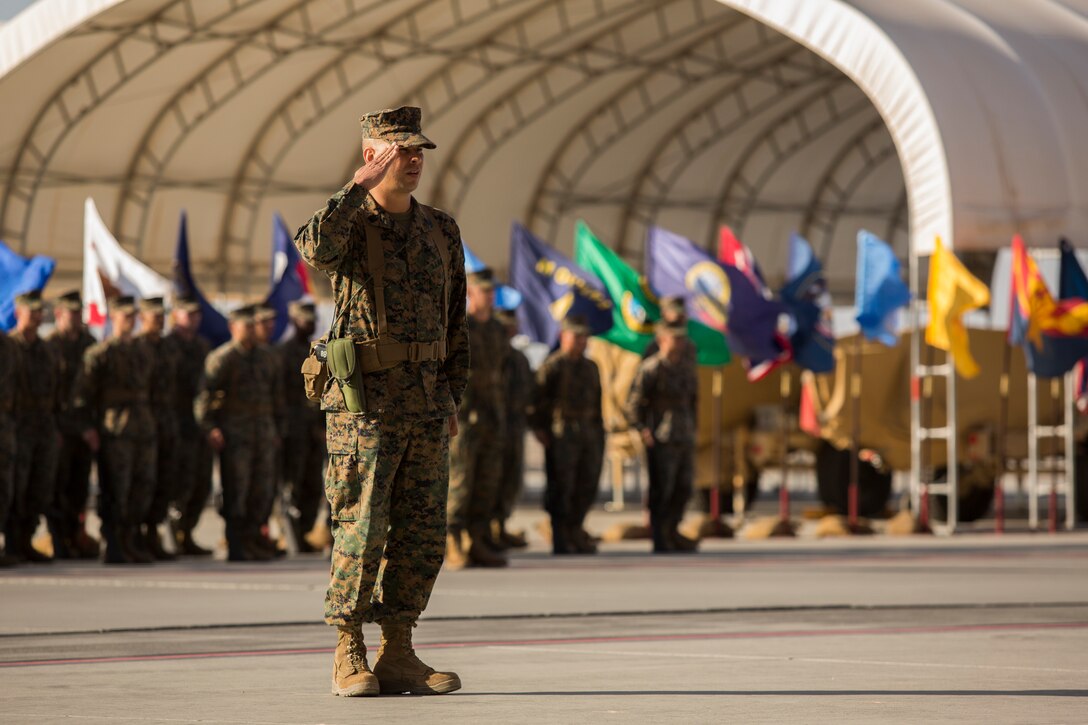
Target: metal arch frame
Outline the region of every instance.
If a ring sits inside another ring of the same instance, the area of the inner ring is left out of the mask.
[[[225,105],[250,83],[271,70],[295,52],[315,46],[302,40],[287,48],[277,47],[276,35],[298,37],[291,29],[277,27],[283,19],[298,13],[314,0],[297,0],[263,25],[243,35],[232,47],[205,66],[176,92],[161,108],[145,131],[127,167],[114,217],[113,230],[122,244],[129,241],[139,253],[146,232],[148,209],[170,161],[189,136],[203,120]],[[341,23],[350,21],[382,6],[382,0],[370,0],[361,5],[350,3],[342,5],[343,13],[320,28],[310,28],[309,35],[313,36]],[[263,49],[271,55],[257,68],[246,69],[240,58],[244,52]],[[154,147],[157,135],[168,119],[173,119],[181,130],[163,139],[162,149]],[[221,71],[226,71],[231,82],[229,89],[213,92],[208,81]],[[127,223],[130,211],[136,214],[139,222],[132,234]],[[430,0],[422,0],[414,9],[430,6]],[[269,41],[262,43],[254,40],[265,35]],[[192,94],[198,88],[202,93]]]
[[[188,41],[205,29],[262,0],[231,0],[226,11],[198,21],[199,14],[194,9],[195,0],[176,0],[157,11],[153,16],[137,24],[124,27],[114,41],[98,52],[57,89],[41,107],[20,143],[15,162],[9,170],[0,207],[0,233],[10,241],[18,240],[21,252],[25,252],[31,216],[38,187],[55,154],[77,122],[98,107],[134,77],[139,75],[175,47]],[[7,224],[13,215],[12,202],[17,199],[23,203],[21,227],[17,230]],[[180,22],[164,16],[180,7],[184,9],[184,21]],[[32,173],[23,168],[30,163],[29,156],[38,164]],[[51,114],[56,114],[59,124],[42,123]],[[20,181],[25,174],[33,177],[29,184]],[[126,56],[136,58],[130,63],[126,61]],[[106,87],[98,87],[104,78]],[[161,32],[169,27],[172,32]]]
[[[557,92],[550,83],[549,78],[552,68],[546,68],[527,79],[523,79],[517,92],[491,104],[477,115],[466,125],[466,129],[453,145],[454,151],[439,171],[435,186],[435,202],[456,213],[465,197],[469,180],[473,178],[483,162],[478,159],[467,170],[461,167],[460,157],[474,140],[481,139],[490,147],[503,144],[515,134],[510,128],[493,131],[489,124],[490,119],[508,110],[507,117],[518,118],[519,130],[553,108],[557,104],[588,86],[589,82],[619,68],[630,68],[630,65],[613,62],[611,66],[587,67],[579,72],[581,76],[578,81]],[[696,55],[695,49],[689,44],[665,57],[640,65],[659,71],[664,69],[684,82],[691,82],[693,73],[677,60]],[[715,40],[722,30],[716,25],[709,25],[704,21],[678,32],[671,32],[660,22],[658,28],[662,37],[646,42],[645,47],[653,48],[680,39],[688,39],[692,30],[708,30],[699,42]],[[530,102],[517,100],[529,91],[541,97],[537,107],[530,112],[524,108]],[[693,0],[697,16],[702,16],[704,3]],[[575,49],[570,53],[583,53],[599,39]],[[726,20],[736,23],[734,14],[725,13],[721,25],[727,25]],[[458,182],[461,186],[454,193],[449,190]],[[712,72],[717,73],[724,69],[712,66]],[[633,53],[634,49],[627,48],[627,53]],[[669,68],[672,63],[680,67]]]
[[[895,145],[882,118],[878,118],[852,136],[832,159],[815,187],[806,208],[806,212],[801,225],[801,232],[817,249],[816,242],[811,236],[816,229],[823,232],[823,243],[819,247],[818,257],[823,260],[827,260],[839,219],[845,212],[853,195],[862,182],[890,157],[898,159]],[[858,153],[865,155],[863,167],[843,184],[837,182],[836,177],[848,162]],[[869,149],[867,144],[882,137],[888,141],[875,151]],[[830,204],[824,204],[825,194],[831,194],[835,201]],[[826,222],[819,219],[819,213],[827,214]]]
[[[312,103],[316,100],[306,92],[314,80],[328,73],[337,72],[341,80],[341,93],[321,110],[343,103],[366,85],[368,81],[353,86],[345,83],[339,59],[324,66],[284,100],[265,120],[242,160],[233,181],[227,207],[223,217],[220,239],[220,258],[223,259],[229,246],[248,245],[257,221],[256,213],[271,184],[272,175],[286,154],[318,118],[314,112],[288,137],[286,143],[272,154],[259,154],[259,150],[277,120],[281,120],[297,99],[306,98]],[[563,8],[550,0],[542,0],[525,12],[501,25],[486,37],[495,38],[513,28],[518,27],[542,11],[558,12],[563,27],[567,27]],[[471,46],[461,49],[455,57],[463,61],[494,67],[486,58],[487,46],[476,40]],[[524,52],[506,64],[513,65],[538,57]],[[248,223],[237,224],[235,220],[239,207],[249,213]],[[250,201],[240,201],[246,185],[255,186],[255,191],[249,193]],[[619,14],[628,11],[636,3],[623,3]],[[349,176],[355,169],[354,156],[350,168],[341,178]],[[483,83],[470,86],[465,94],[475,92]],[[443,76],[440,71],[429,76],[424,82]],[[601,10],[603,18],[610,18],[613,12]],[[247,172],[253,166],[258,173],[252,175]],[[604,6],[598,1],[595,5],[600,10]],[[562,63],[563,56],[551,63]],[[259,175],[261,180],[254,182],[254,178]],[[414,88],[406,97],[416,93]],[[244,226],[244,232],[236,232]]]
[[[894,236],[899,231],[904,231],[909,233],[908,221],[909,201],[908,189],[904,178],[904,187],[899,197],[892,215],[886,228],[884,239],[894,248]],[[909,246],[909,236],[908,238],[908,248]]]
[[[550,159],[532,200],[527,215],[527,224],[543,238],[554,242],[557,225],[570,200],[579,196],[571,184],[588,170],[598,155],[658,111],[660,106],[673,100],[673,96],[694,90],[697,86],[690,86],[664,98],[654,98],[646,86],[653,77],[646,75],[629,84],[584,116],[563,141]],[[694,112],[696,118],[709,105],[716,105],[724,98],[741,99],[753,81],[770,75],[770,83],[780,88],[789,84],[776,72],[804,49],[782,38],[785,52],[778,52],[746,69],[739,78],[729,77],[727,86],[713,94],[714,100]],[[644,112],[632,120],[614,111],[631,95],[643,105]],[[617,250],[623,254],[626,236],[626,222],[616,237]],[[573,169],[562,169],[570,156],[578,163]],[[547,233],[539,229],[541,220],[550,223]],[[777,50],[779,46],[761,42],[761,49],[772,48]],[[600,134],[598,124],[607,124],[606,134]],[[582,150],[577,144],[583,144],[587,153],[578,154],[575,149]],[[634,199],[628,195],[627,208],[632,205]],[[555,208],[546,208],[549,203]],[[654,146],[659,149],[663,144]]]
[[[835,129],[838,124],[856,114],[872,109],[871,102],[861,93],[857,99],[844,99],[844,103],[836,103],[835,91],[856,88],[844,78],[847,84],[833,83],[806,97],[803,102],[770,125],[745,148],[715,196],[714,208],[708,219],[708,225],[705,237],[707,248],[711,249],[716,242],[721,224],[728,222],[739,236],[743,236],[745,223],[761,191],[779,169],[803,148],[817,141]],[[777,140],[777,133],[794,124],[801,128],[800,136],[782,147]],[[759,151],[770,148],[772,153],[769,162],[761,169],[755,162],[759,157]],[[807,115],[821,108],[826,111],[826,117],[814,123],[804,120]]]
[[[668,200],[669,192],[681,176],[688,161],[726,139],[727,135],[749,121],[755,116],[780,102],[781,96],[762,107],[749,109],[749,113],[729,124],[721,124],[716,113],[717,106],[725,99],[716,98],[706,105],[699,115],[687,120],[670,131],[671,143],[680,146],[683,153],[664,179],[656,170],[658,160],[672,150],[672,145],[662,145],[657,154],[649,159],[641,171],[635,195],[631,198],[624,212],[621,229],[622,239],[629,237],[628,229],[638,219],[651,224]],[[774,120],[766,132],[748,145],[734,164],[734,170],[729,178],[735,178],[763,141],[777,130],[802,117],[814,98],[821,98],[847,82],[843,76],[834,75],[820,86],[816,93],[806,94],[800,102],[795,102]],[[633,204],[647,197],[642,192],[643,187],[652,181],[657,183],[656,194],[650,211],[640,214]],[[711,129],[704,138],[693,140],[688,138],[688,126],[699,121],[702,115],[708,119]],[[825,76],[819,71],[834,71],[828,64],[814,69],[813,75],[803,79],[804,84]],[[794,89],[800,85],[792,80],[789,84],[780,86],[781,90]],[[802,124],[802,131],[818,137],[818,132],[813,132]],[[819,58],[799,46],[797,52]],[[806,133],[801,134],[807,140]]]

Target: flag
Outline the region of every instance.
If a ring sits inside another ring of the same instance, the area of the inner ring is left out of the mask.
[[[735,352],[743,356],[749,381],[757,381],[792,358],[792,346],[784,333],[789,324],[789,317],[781,303],[775,301],[751,250],[739,240],[727,225],[720,228],[718,257],[731,281],[730,321],[728,325],[727,338]]]
[[[494,308],[502,310],[515,310],[522,304],[522,295],[516,288],[498,283],[495,287]],[[470,274],[490,267],[473,253],[466,243],[462,240],[465,259],[465,274]]]
[[[180,217],[174,264],[174,289],[179,296],[192,296],[198,300],[201,308],[201,322],[198,333],[211,343],[213,347],[217,347],[230,339],[229,325],[226,318],[203,296],[194,279],[191,270],[188,244],[187,215],[183,210]]]
[[[1088,301],[1082,298],[1071,298],[1054,301],[1033,259],[1027,251],[1018,234],[1013,238],[1010,295],[1010,317],[1008,333],[1009,343],[1023,346],[1029,371],[1043,378],[1060,377],[1073,368],[1079,360],[1088,355]],[[1074,283],[1075,275],[1066,270],[1070,286]]]
[[[515,222],[512,226],[510,246],[510,282],[523,297],[524,304],[517,308],[519,327],[531,340],[553,348],[558,344],[561,320],[571,313],[585,315],[592,333],[597,336],[606,333],[613,325],[613,305],[602,282],[578,266],[564,255],[535,237],[523,226]]]
[[[158,274],[124,250],[107,228],[101,218],[92,199],[88,198],[85,203],[83,288],[84,318],[89,326],[99,328],[100,333],[107,323],[107,298],[116,295],[131,295],[138,298],[162,297],[167,299],[173,289],[170,281]]]
[[[1079,262],[1074,249],[1067,239],[1063,238],[1059,241],[1060,257],[1059,298],[1064,300],[1072,298],[1088,299],[1088,280]],[[1088,413],[1088,375],[1086,375],[1086,359],[1080,359],[1075,368],[1074,392],[1076,405],[1081,414]]]
[[[890,347],[896,344],[897,336],[898,310],[910,302],[910,291],[901,278],[900,265],[890,246],[866,230],[859,230],[857,238],[858,251],[857,262],[855,304],[857,313],[856,318],[865,337],[871,340],[875,339]]]
[[[287,228],[281,216],[277,213],[273,218],[271,290],[264,303],[276,311],[276,320],[271,339],[277,342],[286,331],[289,322],[288,307],[291,302],[301,299],[312,299],[312,290],[306,267],[293,244],[293,236]]]
[[[926,330],[926,342],[937,348],[950,352],[957,372],[963,377],[969,379],[978,375],[979,368],[969,349],[967,332],[962,320],[963,313],[988,305],[990,301],[989,289],[966,269],[953,253],[945,248],[938,235],[930,260],[927,301],[929,308],[929,320]]]
[[[55,269],[55,259],[41,255],[25,258],[11,250],[4,242],[0,241],[0,331],[9,331],[15,326],[14,303],[16,297],[25,293],[43,289]]]
[[[834,369],[834,338],[828,315],[828,297],[826,280],[820,263],[808,242],[798,234],[791,234],[787,269],[786,282],[780,291],[780,299],[790,316],[789,340],[792,348],[794,361],[803,368],[817,372],[828,372]]]
[[[602,338],[625,349],[642,354],[654,335],[653,324],[660,316],[657,298],[646,280],[616,254],[597,239],[583,221],[579,220],[576,225],[575,238],[575,261],[588,272],[600,278],[613,302],[613,325]],[[696,347],[698,363],[702,365],[724,365],[731,360],[729,348],[722,334],[690,318],[687,327],[689,336]]]

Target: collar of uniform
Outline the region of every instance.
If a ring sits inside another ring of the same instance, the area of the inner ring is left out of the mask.
[[[396,229],[393,219],[388,212],[377,203],[373,196],[367,193],[362,208],[369,223],[392,230]],[[421,211],[420,204],[412,197],[411,204],[412,219],[410,229],[410,237],[424,236],[430,233],[431,225]]]

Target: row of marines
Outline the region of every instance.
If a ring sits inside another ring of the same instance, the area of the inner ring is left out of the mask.
[[[87,534],[84,523],[92,461],[97,460],[101,530],[106,563],[146,563],[173,558],[170,548],[184,555],[205,556],[213,553],[194,542],[192,534],[211,494],[213,458],[218,453],[222,486],[222,511],[227,524],[228,558],[235,561],[266,560],[283,553],[268,537],[265,527],[280,489],[299,551],[313,550],[305,536],[315,522],[323,496],[324,414],[304,396],[297,382],[299,366],[307,354],[316,316],[312,304],[295,302],[290,310],[294,333],[274,348],[270,343],[276,313],[268,307],[245,306],[230,313],[231,340],[214,351],[197,333],[202,319],[199,301],[181,296],[170,311],[171,329],[164,335],[167,312],[162,298],[113,297],[109,302],[110,337],[98,343],[83,326],[80,293],[72,291],[53,300],[54,330],[48,338],[38,336],[46,303],[33,291],[16,299],[16,326],[9,336],[0,336],[0,526],[5,534],[0,565],[49,561],[51,557],[34,546],[32,537],[44,515],[57,558],[96,558],[101,545]],[[159,526],[168,520],[171,506],[175,512],[170,522],[176,546],[164,548]]]

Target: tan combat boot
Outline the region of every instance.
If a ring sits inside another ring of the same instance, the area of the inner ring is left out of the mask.
[[[444,565],[449,570],[459,570],[463,569],[469,565],[469,560],[465,549],[462,542],[462,532],[457,530],[451,530],[447,533],[446,550]]]
[[[383,622],[381,623],[382,637],[374,668],[382,694],[399,694],[404,693],[420,695],[452,693],[462,687],[458,675],[451,672],[438,672],[424,663],[416,656],[412,643],[412,629],[415,625],[410,622]]]
[[[380,690],[379,681],[368,665],[366,657],[366,650],[361,629],[356,625],[338,627],[339,637],[334,656],[334,666],[332,682],[332,694],[346,697],[369,696],[379,695]]]
[[[504,567],[508,565],[507,557],[488,546],[488,538],[483,531],[475,530],[468,533],[469,544],[466,548],[468,557],[472,564],[483,567]]]

